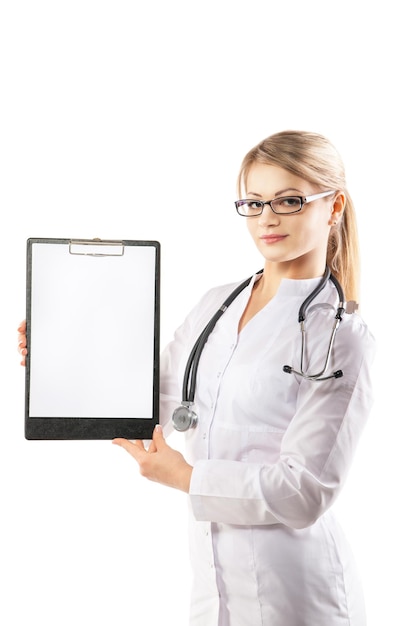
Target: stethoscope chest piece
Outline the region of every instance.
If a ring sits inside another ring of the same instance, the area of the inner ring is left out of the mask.
[[[172,418],[173,425],[176,431],[183,432],[196,427],[198,418],[195,412],[190,409],[187,405],[183,404],[175,409],[173,413]]]

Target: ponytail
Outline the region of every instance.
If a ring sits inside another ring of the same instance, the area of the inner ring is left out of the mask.
[[[346,199],[346,203],[342,218],[338,224],[332,227],[329,236],[327,251],[327,264],[334,275],[342,286],[345,293],[346,300],[359,300],[360,260],[358,238],[357,225],[353,203],[347,191],[345,191]]]

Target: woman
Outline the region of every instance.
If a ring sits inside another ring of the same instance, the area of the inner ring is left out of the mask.
[[[190,504],[190,541],[194,575],[190,626],[363,626],[366,621],[361,589],[348,546],[330,508],[343,485],[373,400],[368,372],[374,351],[374,339],[357,313],[343,315],[334,338],[328,366],[324,367],[340,298],[334,282],[327,280],[319,295],[306,307],[303,357],[298,319],[301,304],[320,282],[328,266],[350,300],[355,298],[358,284],[358,248],[353,205],[346,189],[343,165],[334,147],[321,135],[296,130],[274,134],[253,148],[244,158],[238,180],[240,200],[235,204],[265,262],[263,272],[253,276],[217,321],[204,346],[198,366],[193,410],[199,420],[185,434],[187,440],[186,459],[167,444],[159,425],[147,450],[142,441],[113,440],[135,458],[144,477],[187,492]],[[169,433],[172,413],[181,401],[184,370],[197,337],[237,285],[227,285],[211,289],[190,313],[161,357],[161,423]],[[24,326],[21,330],[21,350],[25,353]],[[313,380],[300,374],[315,375],[324,380]]]

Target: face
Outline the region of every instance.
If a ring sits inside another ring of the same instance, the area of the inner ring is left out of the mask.
[[[328,236],[333,222],[340,218],[344,202],[343,194],[336,194],[304,205],[299,213],[288,215],[276,215],[269,205],[265,206],[261,215],[246,218],[248,229],[258,249],[268,264],[279,264],[289,276],[303,278],[321,276],[325,266]],[[246,198],[250,199],[268,201],[281,196],[293,195],[306,196],[326,191],[278,166],[254,163],[248,173],[246,188]]]

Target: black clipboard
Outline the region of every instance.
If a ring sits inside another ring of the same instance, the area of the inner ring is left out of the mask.
[[[133,439],[150,439],[159,418],[160,253],[160,245],[157,241],[30,238],[27,242],[27,309],[26,313],[28,350],[25,385],[25,439],[111,439],[117,437]]]

